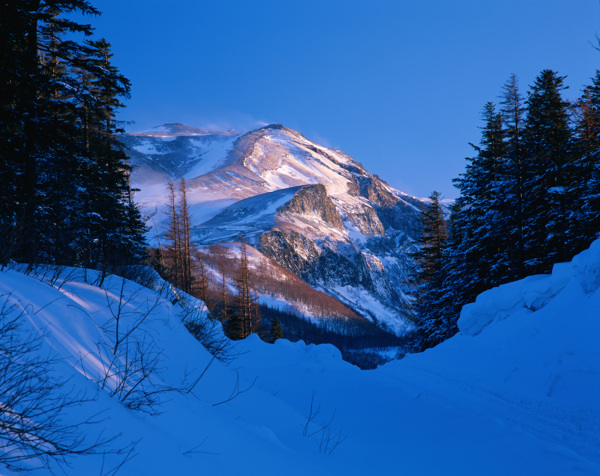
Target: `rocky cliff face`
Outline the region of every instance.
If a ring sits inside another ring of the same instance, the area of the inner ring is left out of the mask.
[[[287,212],[305,216],[312,215],[339,230],[343,229],[341,218],[335,206],[329,197],[327,196],[326,189],[323,185],[319,184],[301,188],[293,197],[290,201],[280,207],[276,212],[283,213]]]
[[[412,328],[408,279],[410,267],[414,265],[408,253],[420,233],[420,200],[395,190],[343,152],[326,148],[310,141],[297,132],[279,125],[272,125],[241,135],[230,134],[187,137],[162,137],[130,136],[123,141],[132,148],[133,183],[150,203],[166,202],[165,192],[152,185],[168,177],[177,180],[177,174],[185,177],[190,188],[188,196],[193,215],[198,211],[205,218],[194,222],[193,237],[201,244],[234,241],[241,236],[261,252],[317,289],[334,297],[361,315],[400,334]]]

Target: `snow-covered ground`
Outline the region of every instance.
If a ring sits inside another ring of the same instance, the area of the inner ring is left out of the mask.
[[[62,359],[48,376],[70,380],[61,390],[82,389],[95,399],[64,415],[66,423],[102,412],[103,421],[81,428],[89,440],[101,433],[120,436],[109,445],[114,448],[136,442],[135,455],[118,471],[118,475],[252,475],[313,474],[358,475],[599,475],[600,465],[600,240],[570,263],[558,265],[552,275],[533,277],[488,291],[462,311],[459,334],[435,348],[387,364],[373,371],[363,371],[343,361],[334,346],[297,344],[282,340],[266,345],[254,335],[234,345],[235,359],[227,365],[217,361],[187,332],[181,322],[183,308],[149,290],[113,276],[101,288],[78,275],[51,285],[11,270],[0,273],[0,293],[23,313],[21,335],[28,330],[42,333],[45,342],[36,350],[43,355],[51,350]],[[148,382],[155,388],[180,389],[160,394],[155,416],[127,409],[116,396],[108,396],[118,380],[113,379],[100,391],[96,383],[110,365],[122,365],[111,350],[115,337],[115,314],[119,302],[124,303],[120,333],[143,318],[130,339],[152,343],[161,363]],[[110,454],[103,456],[76,456],[64,470],[67,475],[109,474],[122,457]],[[192,382],[207,369],[203,376],[191,390]],[[48,474],[45,469],[31,474]],[[11,474],[1,467],[0,474]]]

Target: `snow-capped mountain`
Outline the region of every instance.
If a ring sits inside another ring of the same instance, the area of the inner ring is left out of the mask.
[[[407,253],[420,232],[421,200],[397,191],[343,152],[316,144],[297,132],[280,125],[271,125],[243,134],[196,129],[178,124],[168,124],[143,133],[126,135],[122,138],[133,164],[132,185],[140,190],[136,200],[148,211],[157,210],[158,233],[166,199],[166,181],[185,178],[188,186],[188,200],[191,206],[194,239],[201,244],[229,242],[242,237],[260,252],[294,273],[315,288],[329,294],[370,320],[401,334],[411,329],[408,272],[413,263]]]

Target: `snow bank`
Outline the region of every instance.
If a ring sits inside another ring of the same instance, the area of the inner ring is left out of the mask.
[[[589,249],[579,254],[570,263],[559,263],[553,266],[552,274],[531,276],[522,280],[500,286],[487,291],[479,295],[474,303],[464,306],[458,322],[458,326],[461,333],[467,335],[477,335],[493,322],[504,319],[508,316],[520,310],[535,312],[546,306],[551,300],[571,283],[576,282],[587,295],[596,291],[600,286],[600,240],[596,240]]]
[[[281,340],[267,345],[254,335],[235,343],[235,359],[228,366],[215,360],[183,327],[177,305],[135,284],[110,277],[102,289],[76,277],[62,284],[41,283],[14,271],[0,272],[0,291],[28,311],[27,322],[40,332],[47,345],[62,358],[54,370],[79,388],[96,389],[97,397],[81,408],[79,416],[106,415],[105,420],[84,430],[92,441],[96,434],[121,435],[114,445],[136,442],[135,456],[120,469],[118,475],[206,474],[223,475],[397,475],[499,475],[592,476],[600,473],[600,241],[569,263],[557,265],[551,275],[531,277],[484,293],[473,305],[466,307],[460,320],[461,333],[436,347],[365,372],[343,361],[338,350],[330,345],[309,345]],[[98,344],[115,337],[110,324],[122,288],[131,317],[150,304],[151,312],[140,328],[144,337],[150,336],[160,351],[160,371],[152,378],[157,388],[180,387],[206,371],[192,391],[169,392],[155,416],[136,412],[92,383],[111,363],[98,350]],[[121,461],[116,455],[74,457],[65,474],[106,474]],[[31,474],[53,474],[46,469]],[[9,474],[0,464],[0,474]]]

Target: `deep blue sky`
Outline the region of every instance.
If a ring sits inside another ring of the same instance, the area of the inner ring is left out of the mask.
[[[600,4],[598,0],[350,0],[339,1],[193,0],[91,0],[104,14],[90,20],[99,36],[105,36],[113,45],[115,65],[133,82],[132,95],[119,119],[135,121],[127,130],[143,130],[167,122],[182,122],[191,126],[248,129],[267,123],[281,123],[322,144],[343,150],[398,189],[422,197],[437,189],[447,198],[457,197],[451,180],[464,170],[466,156],[473,154],[468,142],[479,143],[481,110],[486,101],[496,101],[504,83],[512,73],[518,74],[523,94],[542,69],[549,68],[567,76],[567,96],[574,99],[600,65],[600,53],[591,46],[600,32]]]

